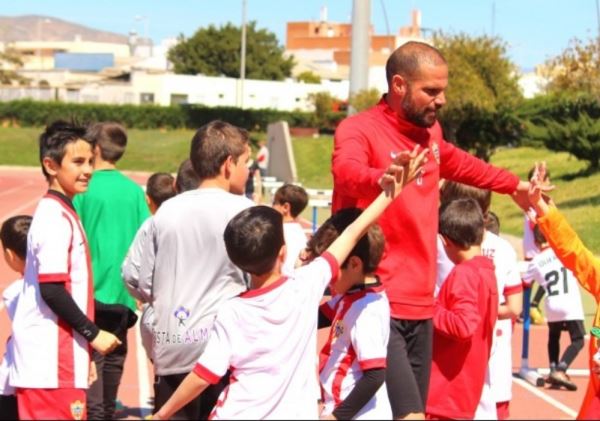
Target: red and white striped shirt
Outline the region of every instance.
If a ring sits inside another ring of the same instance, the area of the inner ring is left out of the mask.
[[[53,194],[46,194],[39,203],[34,215],[28,235],[26,265],[23,288],[13,321],[13,337],[14,363],[11,367],[9,381],[12,386],[22,388],[79,388],[84,389],[88,387],[88,376],[90,357],[88,342],[55,314],[46,304],[40,294],[40,284],[46,282],[63,282],[66,289],[80,309],[92,320],[94,311],[92,270],[87,240],[79,219],[74,210],[63,198]]]
[[[320,378],[323,395],[324,407],[322,415],[330,415],[352,391],[366,369],[386,368],[387,349],[390,325],[390,314],[389,301],[381,285],[337,296],[321,306],[321,311],[327,315],[332,321],[329,339],[321,353],[320,364]],[[392,414],[385,384],[383,384],[367,404],[356,414],[355,419],[392,419]]]

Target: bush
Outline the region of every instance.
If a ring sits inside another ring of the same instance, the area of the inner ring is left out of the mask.
[[[44,126],[57,119],[74,119],[83,123],[98,121],[114,121],[119,122],[129,128],[148,129],[164,128],[169,129],[186,128],[195,129],[215,119],[223,120],[244,128],[255,131],[265,131],[269,123],[284,120],[291,126],[314,127],[317,122],[314,113],[277,111],[273,109],[243,109],[232,107],[209,107],[197,105],[181,105],[165,107],[154,105],[117,105],[95,104],[79,104],[59,102],[43,102],[28,100],[20,100],[8,102],[0,102],[0,121],[9,121],[14,124],[29,127],[35,127]],[[330,121],[326,121],[324,129],[329,128]]]

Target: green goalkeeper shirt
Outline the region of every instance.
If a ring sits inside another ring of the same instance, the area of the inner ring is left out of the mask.
[[[126,289],[121,276],[121,267],[130,245],[139,227],[150,215],[143,190],[140,186],[117,170],[98,170],[93,173],[87,192],[74,196],[74,205],[81,220],[88,239],[93,268],[95,299],[108,304],[123,304],[135,311],[135,302]]]

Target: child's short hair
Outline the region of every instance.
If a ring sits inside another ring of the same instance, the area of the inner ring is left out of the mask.
[[[338,211],[332,216],[324,222],[307,243],[306,251],[310,254],[309,258],[314,258],[323,253],[333,242],[362,212],[359,208],[347,208]],[[368,230],[366,234],[358,241],[346,260],[341,266],[344,269],[347,264],[349,257],[356,256],[363,262],[363,270],[365,274],[374,273],[383,255],[385,243],[384,235],[381,229],[377,224],[373,224]]]
[[[99,122],[91,125],[88,130],[88,136],[95,141],[100,150],[101,158],[106,161],[113,162],[117,162],[124,154],[127,144],[127,136],[125,128],[120,124],[113,122]]]
[[[189,158],[183,161],[180,165],[176,176],[175,187],[178,193],[182,193],[186,191],[197,189],[199,185],[200,181],[199,177],[195,171]]]
[[[541,230],[538,224],[536,224],[533,229],[533,234],[535,243],[539,245],[541,245],[547,243],[547,240],[545,236]]]
[[[174,184],[174,179],[172,175],[167,173],[153,173],[148,179],[146,185],[146,193],[157,208],[165,201],[176,195]]]
[[[446,181],[443,186],[440,192],[440,206],[443,207],[454,200],[470,198],[476,201],[480,207],[484,215],[488,212],[491,205],[491,190],[482,189],[457,182],[453,181]]]
[[[479,205],[474,199],[469,198],[467,199],[458,199],[452,201],[441,208],[441,214],[439,220],[439,233],[448,238],[457,245],[465,249],[477,245],[481,245],[484,233],[484,219],[483,214]]]
[[[534,174],[536,167],[537,166],[533,166],[529,171],[527,180],[530,181],[532,178]],[[548,181],[550,177],[550,171],[547,169],[546,168],[545,176],[543,181]]]
[[[230,260],[237,266],[244,271],[254,275],[262,275],[273,269],[280,250],[284,244],[283,223],[283,218],[281,214],[269,206],[253,206],[239,213],[227,224],[224,234],[225,245]]]
[[[12,250],[20,259],[25,260],[27,252],[27,237],[30,226],[31,225],[32,217],[28,215],[18,215],[5,220],[0,229],[0,240],[4,249]]]
[[[66,146],[79,140],[84,140],[94,147],[94,141],[86,136],[86,127],[73,122],[69,122],[62,120],[57,120],[47,126],[45,130],[39,137],[39,156],[40,162],[44,176],[48,179],[50,176],[47,172],[43,164],[44,158],[49,158],[58,164],[61,164],[66,151]]]
[[[485,219],[485,229],[497,235],[499,235],[500,229],[500,222],[498,217],[494,212],[490,211],[489,211],[486,218]]]
[[[272,203],[282,205],[285,203],[289,203],[291,216],[295,218],[304,210],[308,203],[308,195],[305,189],[299,186],[291,184],[285,184],[276,190]]]
[[[236,164],[238,159],[246,150],[249,140],[249,136],[247,131],[243,129],[222,121],[215,120],[199,128],[192,139],[191,146],[190,157],[193,167],[197,174],[200,180],[213,178],[219,175],[221,167],[230,155]]]

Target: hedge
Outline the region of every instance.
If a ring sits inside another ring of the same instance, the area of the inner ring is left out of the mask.
[[[219,119],[252,131],[266,131],[268,124],[285,119],[291,127],[315,127],[328,132],[332,131],[340,120],[344,117],[344,113],[333,113],[325,121],[316,117],[315,113],[278,111],[273,109],[243,109],[232,107],[210,107],[198,105],[181,105],[164,107],[155,105],[127,105],[81,104],[58,102],[44,102],[28,100],[19,100],[7,102],[0,102],[0,121],[20,126],[35,127],[43,126],[57,119],[74,119],[80,122],[109,121],[119,122],[129,128],[147,129],[164,128],[170,129],[183,128],[195,129],[212,120]]]

